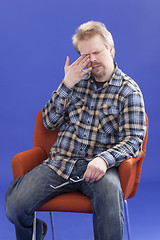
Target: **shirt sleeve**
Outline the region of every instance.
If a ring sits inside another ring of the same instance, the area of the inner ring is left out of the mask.
[[[65,120],[65,115],[67,110],[67,106],[70,99],[72,95],[72,89],[68,88],[64,83],[63,80],[62,82],[57,90],[53,92],[52,97],[46,104],[42,111],[43,121],[45,127],[50,130],[54,130],[54,129],[59,127]]]
[[[138,92],[134,92],[125,98],[124,102],[124,106],[121,112],[120,111],[118,122],[119,120],[119,142],[111,148],[107,149],[108,150],[101,153],[97,155],[103,158],[106,162],[109,168],[114,166],[118,166],[121,162],[127,159],[132,157],[136,157],[140,154],[142,146],[146,131],[146,127],[145,112],[143,97],[141,93],[141,92],[136,91]]]

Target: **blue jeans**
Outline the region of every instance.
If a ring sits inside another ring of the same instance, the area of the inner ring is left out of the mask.
[[[17,240],[31,240],[33,227],[34,213],[40,206],[52,198],[63,193],[79,191],[90,197],[93,213],[94,240],[123,240],[124,213],[123,212],[123,194],[122,192],[117,168],[110,168],[106,173],[99,181],[92,183],[85,182],[85,180],[77,183],[70,183],[63,187],[55,189],[51,188],[50,185],[57,186],[65,182],[66,180],[59,176],[51,169],[47,165],[41,164],[29,172],[13,181],[7,191],[5,205],[7,218],[15,225]],[[88,162],[82,160],[78,160],[72,172],[71,177],[78,176],[82,177],[87,167]],[[36,234],[37,240],[40,240],[42,235],[42,222],[37,218]]]

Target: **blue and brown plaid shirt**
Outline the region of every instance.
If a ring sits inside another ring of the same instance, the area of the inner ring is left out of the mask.
[[[64,178],[68,179],[77,160],[82,159],[90,161],[97,156],[102,157],[106,162],[109,168],[120,165],[118,164],[128,158],[138,156],[140,153],[146,129],[144,101],[142,94],[137,84],[129,77],[120,70],[117,65],[115,71],[111,78],[102,87],[98,88],[94,80],[90,74],[87,75],[71,89],[66,86],[62,80],[62,82],[57,90],[53,94],[51,99],[47,103],[43,110],[43,121],[46,128],[52,130],[59,127],[59,132],[57,140],[50,150],[50,156],[44,163],[49,165],[55,172]]]

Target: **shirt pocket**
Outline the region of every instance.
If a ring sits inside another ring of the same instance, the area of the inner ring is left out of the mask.
[[[117,134],[118,132],[119,127],[118,124],[118,119],[119,111],[117,106],[112,106],[105,104],[104,104],[100,107],[99,112],[99,123],[98,130],[107,134],[112,134],[110,135]]]
[[[71,124],[75,124],[80,118],[81,117],[85,101],[83,100],[85,99],[81,99],[77,97],[71,102],[71,103],[68,109],[69,120]]]

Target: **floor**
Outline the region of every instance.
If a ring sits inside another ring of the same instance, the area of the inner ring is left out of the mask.
[[[137,194],[134,198],[128,200],[129,212],[130,219],[132,240],[160,240],[160,205],[159,207],[160,199],[160,189],[158,181],[157,183],[140,183]],[[54,213],[54,222],[55,228],[56,240],[93,240],[92,218],[91,214],[65,213]],[[15,234],[13,225],[6,219],[5,214],[4,207],[4,203],[5,187],[0,194],[0,199],[1,205],[0,212],[1,240],[15,240]],[[51,240],[51,230],[50,225],[49,214],[45,213],[39,212],[38,217],[44,220],[48,225],[48,231],[45,240]],[[124,230],[124,240],[127,240],[126,224]]]

